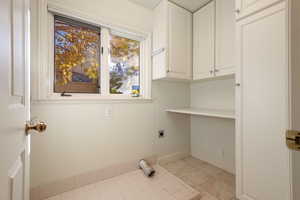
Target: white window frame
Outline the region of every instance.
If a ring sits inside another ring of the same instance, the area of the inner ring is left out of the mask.
[[[57,5],[50,4],[44,1],[44,5],[39,5],[45,8],[45,3],[47,9],[41,9],[39,15],[40,19],[39,24],[39,47],[38,58],[39,62],[37,67],[39,67],[37,76],[38,82],[33,84],[39,86],[33,90],[33,101],[57,101],[64,102],[68,101],[72,102],[76,101],[83,101],[94,100],[98,102],[100,100],[107,100],[111,101],[116,100],[128,101],[137,100],[151,100],[151,79],[152,75],[151,68],[151,33],[141,31],[119,26],[112,23],[104,23],[100,20],[76,11],[60,7]],[[54,93],[54,66],[54,16],[57,15],[62,16],[73,20],[90,24],[97,27],[101,30],[101,45],[104,51],[101,57],[101,76],[100,78],[101,90],[99,94],[76,93],[71,93],[72,96],[63,97],[60,93]],[[140,93],[139,97],[132,97],[131,95],[119,94],[110,94],[109,87],[109,48],[110,46],[109,41],[110,33],[124,37],[140,41]]]

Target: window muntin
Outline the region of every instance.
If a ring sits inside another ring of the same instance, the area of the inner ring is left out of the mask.
[[[54,21],[54,54],[55,64],[54,71],[55,75],[54,84],[54,93],[99,93],[100,83],[100,28],[96,27],[59,16],[55,16]]]
[[[124,37],[118,36],[110,33],[110,49],[109,62],[110,84],[110,94],[123,94],[130,95],[134,97],[140,96],[140,41],[138,41]]]

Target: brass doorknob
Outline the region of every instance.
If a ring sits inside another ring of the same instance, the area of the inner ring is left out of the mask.
[[[44,132],[47,128],[47,124],[46,123],[42,121],[38,121],[38,122],[34,124],[30,122],[26,123],[25,127],[25,131],[26,135],[30,134],[29,131],[33,130],[38,132],[40,133]]]

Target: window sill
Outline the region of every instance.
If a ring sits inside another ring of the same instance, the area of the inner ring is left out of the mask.
[[[134,98],[120,98],[102,97],[92,98],[88,97],[84,98],[85,97],[62,97],[58,98],[50,98],[46,99],[32,100],[32,104],[34,105],[35,104],[109,104],[116,103],[114,104],[123,103],[152,103],[153,101],[153,99],[149,98],[144,98],[140,97]]]

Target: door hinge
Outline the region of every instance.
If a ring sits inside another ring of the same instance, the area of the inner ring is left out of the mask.
[[[291,130],[287,130],[286,133],[286,143],[289,148],[293,150],[300,151],[300,131]]]

